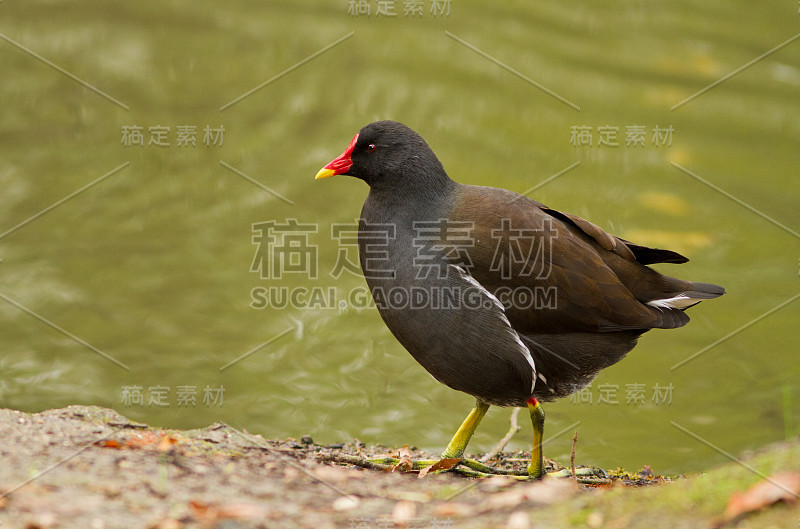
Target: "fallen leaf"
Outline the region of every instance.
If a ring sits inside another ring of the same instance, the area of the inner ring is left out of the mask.
[[[449,470],[459,463],[463,458],[444,458],[431,465],[420,470],[418,478],[423,478],[430,472],[444,471]]]
[[[152,431],[146,431],[142,432],[138,432],[131,436],[125,443],[124,447],[133,449],[142,448],[157,443],[161,436]]]
[[[112,439],[99,441],[95,445],[101,447],[119,449],[139,449],[155,445],[155,448],[160,451],[166,451],[179,442],[178,438],[174,436],[150,431],[135,432],[133,435],[123,442]]]
[[[104,441],[99,441],[95,443],[96,446],[119,449],[123,447],[122,446],[118,441],[114,440],[102,440]]]
[[[158,451],[167,451],[171,449],[171,448],[178,443],[178,440],[175,436],[167,435],[162,437],[158,443],[157,447]]]
[[[411,458],[412,455],[408,445],[404,445],[398,452],[396,457],[399,459],[398,463],[389,467],[388,471],[393,472],[399,471],[402,472],[407,472],[413,470],[413,462]]]
[[[744,492],[733,493],[730,498],[723,517],[723,525],[749,513],[763,509],[779,501],[794,503],[800,498],[800,472],[781,472],[772,475],[752,486]]]

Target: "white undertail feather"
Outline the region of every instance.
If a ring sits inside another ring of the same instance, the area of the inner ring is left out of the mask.
[[[671,309],[675,308],[680,309],[690,306],[702,300],[703,299],[693,298],[683,294],[682,294],[669,298],[653,300],[648,302],[646,304],[659,309]]]

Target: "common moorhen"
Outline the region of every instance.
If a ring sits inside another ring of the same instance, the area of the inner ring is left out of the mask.
[[[515,192],[497,188],[460,184],[451,180],[427,142],[409,127],[395,121],[378,121],[361,128],[344,152],[320,170],[315,179],[345,174],[363,180],[371,187],[359,220],[359,248],[361,268],[380,314],[393,335],[433,377],[450,387],[474,396],[477,403],[442,454],[443,458],[461,458],[469,440],[489,406],[528,406],[534,429],[533,451],[527,474],[535,479],[543,475],[541,444],[545,416],[540,403],[568,395],[588,385],[600,370],[617,362],[634,347],[640,334],[654,328],[678,328],[690,321],[684,310],[700,301],[718,297],[726,292],[721,286],[686,281],[664,276],[645,265],[656,263],[683,263],[689,260],[676,252],[637,245],[612,235],[580,217],[555,210]]]

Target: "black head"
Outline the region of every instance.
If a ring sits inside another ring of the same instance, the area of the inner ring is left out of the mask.
[[[355,177],[365,181],[372,189],[405,189],[430,186],[449,180],[441,164],[423,138],[407,126],[394,121],[385,120],[371,123],[360,130],[343,153],[320,170],[316,177],[318,179],[341,174]]]

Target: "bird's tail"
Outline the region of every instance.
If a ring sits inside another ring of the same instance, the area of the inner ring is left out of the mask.
[[[647,304],[653,307],[663,309],[679,309],[684,310],[704,300],[716,298],[724,294],[726,289],[718,285],[708,283],[688,282],[689,288],[665,298],[648,301]]]

